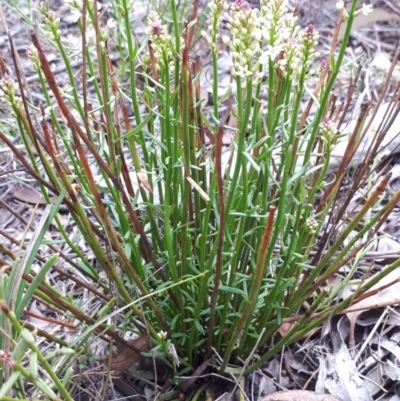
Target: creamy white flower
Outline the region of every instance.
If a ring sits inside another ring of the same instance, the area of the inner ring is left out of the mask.
[[[371,5],[367,5],[364,3],[363,2],[361,13],[362,11],[362,14],[366,16],[373,12],[373,6]]]
[[[158,334],[159,339],[161,340],[165,340],[167,337],[167,332],[163,331],[160,331]]]
[[[339,0],[336,4],[336,8],[340,10],[342,10],[344,7],[344,2],[340,0],[340,2]]]
[[[223,37],[222,35],[222,41],[229,46],[231,44],[231,40],[228,36],[224,35]]]

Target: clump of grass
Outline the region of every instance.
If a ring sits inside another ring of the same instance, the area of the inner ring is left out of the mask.
[[[203,109],[200,94],[201,60],[189,55],[196,28],[198,0],[182,31],[175,1],[170,0],[172,31],[156,11],[149,11],[145,42],[136,43],[130,22],[131,6],[126,0],[114,0],[113,7],[119,10],[118,43],[123,36],[126,47],[124,70],[129,71],[129,81],[119,82],[108,52],[114,33],[99,19],[97,2],[73,0],[69,5],[78,13],[82,44],[80,49],[69,49],[62,39],[58,19],[46,3],[37,8],[42,16],[41,28],[31,33],[32,44],[27,53],[38,76],[45,101],[34,107],[18,70],[16,80],[4,74],[0,83],[2,99],[10,106],[27,152],[22,154],[4,134],[0,136],[36,181],[49,205],[51,193],[59,198],[51,208],[52,217],[73,257],[67,258],[90,284],[85,289],[101,298],[102,308],[94,317],[81,306],[79,299],[68,298],[38,279],[28,263],[18,277],[18,259],[6,272],[0,294],[2,327],[8,329],[0,334],[3,362],[10,361],[0,380],[8,384],[2,396],[12,389],[23,398],[22,376],[51,398],[53,393],[18,364],[25,362],[9,337],[24,343],[23,350],[31,352],[38,364],[46,360],[18,323],[29,297],[34,296],[83,323],[74,343],[65,343],[52,336],[51,341],[81,353],[90,336],[99,336],[166,365],[176,379],[191,373],[211,356],[213,366],[224,374],[229,364],[240,364],[244,374],[250,373],[285,346],[294,343],[363,294],[382,277],[400,265],[397,260],[369,282],[360,281],[354,296],[340,300],[340,290],[355,277],[356,264],[350,269],[342,269],[360,256],[376,237],[378,229],[398,201],[399,192],[382,204],[382,196],[388,177],[383,177],[378,186],[371,188],[361,209],[343,221],[337,219],[339,209],[342,214],[351,197],[340,190],[362,132],[359,124],[336,175],[326,182],[332,150],[339,138],[330,96],[343,59],[353,20],[357,13],[357,1],[353,1],[349,10],[341,9],[338,26],[347,18],[346,36],[337,50],[335,39],[326,60],[316,51],[319,35],[313,25],[302,29],[285,0],[261,1],[261,9],[252,9],[246,1],[210,0],[209,8],[210,25],[202,32],[210,46],[212,57],[212,107]],[[224,96],[218,96],[218,50],[225,42],[232,54],[232,85]],[[46,36],[54,43],[66,68],[70,86],[59,88],[43,47]],[[95,256],[90,259],[71,238],[55,212],[63,201],[81,235]],[[68,350],[57,365],[57,377],[69,377],[72,360]],[[321,289],[328,278],[341,271],[344,283],[336,289]],[[128,331],[146,340],[144,347],[123,339]],[[221,37],[222,14],[229,9],[228,36]],[[225,151],[221,138],[229,129],[232,133],[232,144]],[[65,399],[70,398],[65,389],[68,379],[54,384]],[[116,328],[109,324],[121,310],[125,320]],[[79,57],[83,61],[80,75],[73,71],[72,62]],[[290,326],[282,337],[276,337],[277,330],[290,321]],[[53,367],[43,363],[42,367],[52,378]],[[44,272],[57,263],[51,258]],[[208,148],[207,131],[213,145]],[[35,240],[39,247],[43,235]],[[227,112],[219,113],[223,104]]]

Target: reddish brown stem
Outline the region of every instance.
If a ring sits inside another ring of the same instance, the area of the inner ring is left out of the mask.
[[[225,210],[223,186],[222,171],[222,140],[224,129],[224,125],[220,123],[216,140],[215,169],[216,167],[217,182],[219,206],[219,215],[220,225],[218,233],[218,245],[216,259],[216,268],[214,281],[214,285],[211,297],[210,308],[210,319],[207,343],[207,352],[208,356],[211,356],[212,350],[212,340],[215,321],[215,313],[219,287],[222,274],[222,256],[225,227]]]

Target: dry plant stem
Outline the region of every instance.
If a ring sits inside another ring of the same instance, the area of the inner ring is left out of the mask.
[[[290,315],[297,308],[297,304],[306,299],[311,295],[313,291],[320,287],[330,274],[337,271],[337,265],[347,253],[350,248],[355,242],[357,239],[356,237],[344,250],[339,253],[338,257],[331,263],[334,268],[329,270],[323,277],[318,279],[317,283],[314,283],[311,288],[307,291],[305,295],[301,292],[308,288],[309,284],[313,280],[316,275],[315,272],[321,271],[325,264],[320,263],[312,274],[305,277],[302,283],[299,287],[299,291],[295,295],[299,297],[299,301],[293,307],[289,312]],[[372,286],[369,282],[358,292],[356,291],[353,296],[349,297],[341,304],[343,308],[352,303],[353,300],[357,298],[357,296],[365,291]],[[400,199],[400,191],[389,202],[385,207],[388,210],[392,210]],[[318,320],[321,316],[325,316],[325,312],[329,310],[333,313],[338,313],[341,309],[341,307],[337,308],[336,305],[333,309],[329,308],[313,316],[313,318]],[[379,224],[382,220],[382,216],[386,215],[387,211],[381,214],[363,231],[366,232],[376,224]],[[361,216],[357,215],[356,219]],[[306,312],[310,314],[310,311]],[[316,301],[314,301],[314,305]]]
[[[365,298],[375,294],[377,291],[369,291],[366,296],[362,295],[366,292],[368,288],[372,287],[372,285],[369,281],[368,283],[363,284],[357,289],[353,295],[346,300],[347,306],[357,303]],[[387,218],[387,217],[400,201],[400,192],[398,192],[389,202],[386,206],[386,211],[382,213],[377,222],[373,226],[373,232],[371,236],[378,230],[374,226],[380,226]],[[321,286],[325,280],[329,277],[330,273],[334,274],[338,269],[335,262],[332,264],[337,267],[319,278],[308,291],[310,294]],[[374,192],[378,198],[384,189],[383,185]],[[299,320],[299,317],[290,317],[283,320],[286,322],[290,322]],[[313,315],[314,319],[320,318],[326,311]],[[340,307],[338,310],[334,309],[331,309],[332,313],[340,313]],[[336,259],[342,261],[344,256],[339,254]],[[375,284],[380,281],[374,277],[373,279]],[[394,302],[388,302],[387,305],[392,305]],[[300,287],[307,286],[303,282]],[[395,266],[397,262],[396,262],[389,266]],[[344,263],[339,263],[340,268]],[[349,256],[344,259],[350,260]],[[308,295],[302,298],[307,299]],[[384,276],[381,272],[379,276]],[[350,254],[355,255],[354,251]],[[355,249],[359,250],[360,246]],[[386,180],[382,180],[384,184]],[[389,272],[392,270],[388,268]],[[345,237],[346,233],[342,236]],[[319,266],[315,269],[318,270]],[[384,289],[383,287],[378,290]],[[301,294],[297,295],[301,297]],[[390,284],[386,286],[392,285]]]
[[[364,121],[367,113],[367,105],[365,105],[361,112],[351,136],[340,166],[336,175],[336,180],[326,190],[316,210],[317,215],[331,202],[331,209],[336,210],[336,205],[339,200],[337,197],[338,191],[346,175],[347,169],[359,145],[362,141],[362,139],[357,139],[358,134],[363,121]],[[340,212],[335,214],[330,212],[327,227],[331,224],[336,224],[344,214],[352,195],[348,193],[343,203],[340,207]],[[325,246],[329,239],[333,235],[333,231],[326,228],[321,240],[317,251],[314,256],[312,263],[317,263]],[[353,185],[353,193],[362,184],[357,181],[357,185]]]
[[[192,151],[191,146],[191,139],[189,133],[189,121],[193,120],[192,116],[190,115],[193,111],[192,83],[189,62],[189,48],[187,47],[188,35],[187,30],[185,30],[184,35],[185,47],[182,54],[182,68],[180,84],[181,102],[180,108],[181,108],[182,121],[181,125],[184,160],[184,171],[185,177],[191,175]],[[188,206],[190,215],[189,217],[189,221],[193,221],[193,217],[192,202],[190,202]],[[185,183],[187,190],[190,186],[186,183]]]
[[[0,245],[0,252],[5,254],[6,255],[14,261],[17,259],[16,255],[7,248],[6,247],[5,245],[1,244]],[[0,259],[0,267],[7,265],[7,263],[2,259]],[[0,234],[1,236],[1,231],[3,230],[0,230]]]
[[[350,311],[360,311],[365,310],[365,306],[358,308],[353,308],[353,305],[359,302],[358,299],[362,300],[365,299],[364,294],[374,295],[376,290],[369,291],[372,287],[377,285],[383,278],[396,269],[400,267],[400,259],[398,259],[380,272],[374,276],[367,282],[356,290],[353,296],[349,297],[333,308],[332,314],[338,314],[349,313],[345,310],[351,306],[352,306]],[[394,299],[387,302],[383,302],[379,304],[379,307],[383,307],[390,306],[397,304],[398,300]],[[368,308],[372,308],[369,305]]]
[[[77,194],[70,181],[65,171],[59,163],[47,126],[46,122],[42,119],[42,127],[45,137],[45,139],[50,157],[51,157],[56,171],[66,189],[74,207],[74,209],[71,213],[75,221],[81,221],[84,225],[84,234],[88,237],[88,241],[92,246],[96,245],[97,239],[92,231],[87,217],[78,199]],[[100,245],[94,249],[99,262],[110,275],[110,269],[107,263],[108,260],[101,249]]]
[[[67,302],[62,299],[59,294],[55,293],[53,288],[46,283],[39,284],[39,286],[37,291],[43,294],[51,300],[58,308],[64,312],[68,311],[80,321],[85,322],[90,326],[94,325],[97,322],[92,317],[83,313],[77,308],[72,306]],[[119,334],[115,332],[110,328],[105,325],[101,325],[96,331],[101,332],[103,331],[117,342],[124,346],[129,348],[136,352],[140,353],[141,351],[134,346],[130,345],[128,341],[124,340]],[[33,277],[23,273],[22,278],[29,283],[32,283]]]
[[[60,321],[56,319],[46,317],[43,315],[38,314],[31,312],[27,310],[24,310],[23,313],[26,317],[27,316],[33,317],[44,322],[48,322],[57,326],[65,327],[74,330],[78,328],[78,325],[75,325]]]
[[[148,200],[146,192],[143,187],[152,194],[153,190],[148,181],[144,180],[145,173],[141,171],[141,166],[135,141],[130,135],[127,139],[130,152],[132,156],[138,182],[143,185],[139,185],[139,190],[142,196],[143,201],[147,202]],[[124,181],[129,195],[134,199],[135,193],[131,181],[128,168],[122,148],[122,142],[119,135],[118,139],[119,155],[121,157],[122,165],[122,172]],[[113,89],[119,96],[120,104],[125,128],[126,132],[130,132],[132,129],[126,105],[125,106],[124,98],[116,80],[114,74],[112,74],[111,78],[113,85]],[[159,244],[161,244],[161,238],[157,224],[155,222],[153,209],[147,207],[147,212],[149,216],[152,231],[155,235]],[[167,291],[177,306],[178,303],[175,294],[171,291]],[[161,279],[165,282],[165,275],[161,272],[159,275]],[[148,109],[148,114],[151,114],[151,109]],[[110,62],[110,69],[112,69],[112,65]],[[149,129],[150,133],[153,130]],[[117,117],[115,121],[118,121]]]
[[[297,132],[299,132],[303,129],[313,104],[314,104],[314,99],[312,98],[311,97],[299,121],[297,129]],[[328,81],[330,76],[330,75],[328,71],[324,71],[324,72],[321,76],[314,90],[313,94],[316,98],[320,92],[321,88],[327,79]],[[296,150],[298,146],[299,139],[296,138],[296,144],[293,146]]]
[[[57,195],[60,193],[51,183],[47,181],[38,173],[31,167],[27,160],[17,147],[14,145],[4,133],[0,131],[0,138],[13,152],[21,163],[25,168],[28,174],[34,178],[39,184],[41,184],[47,188],[52,192]],[[70,206],[72,205],[70,202]]]
[[[91,275],[90,275],[63,252],[59,250],[59,248],[53,245],[49,244],[47,246],[55,253],[59,253],[62,258],[72,267],[80,271],[84,275],[94,281],[97,285],[103,286],[102,282]],[[98,296],[108,301],[110,297],[108,297],[89,285],[78,278],[67,273],[64,268],[58,267],[54,264],[53,269],[57,272],[74,281],[81,286],[96,294]],[[7,204],[0,198],[0,205],[9,211],[23,223],[27,225],[28,222],[18,213],[16,212]],[[16,245],[25,248],[25,245],[21,243],[12,236],[0,229],[0,234]],[[44,263],[46,259],[39,255],[34,256],[40,261]],[[35,231],[34,227],[30,226],[28,227],[31,231]],[[15,258],[15,255],[11,257]]]
[[[157,68],[156,63],[154,52],[151,40],[149,40],[148,43],[148,48],[150,61],[153,77],[155,81],[159,83],[159,77]]]
[[[54,304],[50,297],[46,296],[42,291],[38,290],[39,295],[34,294],[32,295],[32,299],[43,305],[45,308],[58,315],[64,315],[65,311],[65,310],[60,307],[59,306],[59,305]],[[50,286],[45,282],[44,283],[48,285],[44,287],[51,290],[50,291],[54,293],[61,298],[62,298],[66,299],[52,287],[48,287]],[[29,283],[33,283],[34,277],[28,275],[28,280],[25,280]],[[44,295],[43,298],[40,298],[41,295]],[[6,267],[8,268],[8,264]]]
[[[74,136],[78,135],[88,148],[93,156],[95,157],[96,161],[101,167],[121,194],[125,206],[129,214],[130,220],[135,232],[140,235],[140,239],[143,247],[144,256],[147,261],[151,261],[157,270],[159,267],[156,261],[155,257],[152,253],[150,244],[137,217],[136,213],[133,209],[129,200],[118,178],[112,173],[107,164],[98,153],[94,145],[89,140],[78,123],[70,112],[63,99],[57,86],[56,81],[49,64],[38,39],[34,33],[30,35],[37,50],[43,71],[47,81],[55,97],[63,115],[66,117],[69,127]],[[98,192],[96,187],[94,192]],[[129,267],[130,263],[126,265]],[[90,175],[92,176],[91,170]]]
[[[304,385],[303,384],[302,390],[306,390],[311,381],[312,381],[319,372],[320,370],[320,368],[319,368],[315,370],[308,379]]]
[[[398,193],[392,200],[389,205],[386,211],[380,218],[373,228],[373,232],[369,236],[371,239],[379,230],[379,229],[389,216],[400,200],[400,196]],[[332,274],[336,273],[343,266],[349,261],[356,256],[359,251],[368,243],[369,239],[367,239],[353,250],[338,263],[334,270],[332,270]],[[378,196],[384,191],[388,181],[390,179],[390,175],[388,175],[381,181],[377,188]],[[320,285],[321,285],[326,278],[323,277],[312,287],[316,289]]]
[[[328,116],[330,120],[336,121],[338,119],[333,119],[333,115],[334,116],[336,110],[341,109],[342,106],[343,108],[343,102],[337,107],[336,108],[336,103],[338,98],[337,95],[333,94],[331,94],[329,102],[327,109],[328,109],[327,116]]]
[[[267,225],[265,230],[259,247],[256,266],[253,275],[251,286],[249,293],[248,299],[240,316],[235,323],[234,330],[227,346],[227,347],[220,370],[221,374],[225,371],[234,346],[247,320],[251,317],[257,298],[264,274],[266,259],[271,238],[275,215],[276,207],[270,205],[269,210]]]
[[[397,65],[397,60],[399,59],[400,53],[400,41],[399,41],[394,55],[392,61],[390,68],[386,76],[386,79],[384,85],[382,89],[376,105],[373,111],[370,119],[369,122],[364,128],[365,131],[368,131],[372,124],[378,112],[382,102],[387,92],[387,90],[390,84],[391,78],[393,74],[394,70]]]
[[[373,158],[375,157],[379,150],[379,148],[388,132],[395,122],[400,111],[400,104],[395,104],[393,101],[389,106],[378,129],[375,137],[374,138],[375,141],[374,146],[369,149],[366,157],[366,161],[358,175],[365,174],[368,164],[372,162]],[[396,88],[399,89],[399,87]]]
[[[35,132],[30,115],[26,99],[25,90],[28,95],[30,103],[34,104],[31,95],[30,97],[29,87],[27,84],[26,78],[22,69],[18,53],[4,16],[3,10],[0,4],[0,19],[3,26],[7,35],[10,46],[11,51],[11,55],[13,62],[17,78],[20,91],[21,98],[24,109],[25,115],[27,122],[27,126],[29,127],[28,132]],[[31,138],[31,139],[36,149],[40,148],[38,141],[43,145],[43,140],[39,136],[35,136]],[[35,118],[36,126],[39,126],[37,119]]]
[[[357,174],[355,178],[356,179],[356,183],[361,182],[362,177],[364,177],[370,164],[376,156],[381,150],[379,149],[383,141],[391,126],[393,125],[400,110],[400,105],[396,105],[392,102],[386,111],[386,112],[371,142],[373,145],[369,148],[367,153],[365,156],[365,160]],[[386,118],[390,118],[389,122]],[[397,110],[393,111],[394,107]],[[357,185],[354,183],[353,187]]]
[[[397,192],[390,201],[390,204],[386,211],[383,215],[380,220],[373,229],[373,234],[376,234],[384,223],[386,222],[389,217],[389,216],[393,211],[395,207],[397,207],[400,201],[400,193],[398,192]],[[390,179],[390,177],[392,175],[388,175]]]
[[[400,278],[397,278],[386,284],[381,286],[380,287],[370,291],[366,292],[360,296],[353,302],[351,306],[353,307],[355,305],[365,299],[375,295],[379,292],[384,290],[399,282],[400,282]],[[399,301],[398,300],[398,299],[394,299],[393,302]]]
[[[205,139],[205,132],[204,123],[202,117],[202,105],[200,104],[201,98],[201,93],[200,80],[197,80],[195,84],[196,102],[198,104],[197,109],[197,115],[198,117],[197,122],[199,142],[201,147],[203,148],[202,158],[200,163],[205,163],[205,154],[204,150],[206,146]],[[201,70],[201,64],[200,57],[196,56],[194,67],[194,72],[193,74],[195,77],[198,76]],[[205,178],[207,173],[204,165],[203,177]],[[231,109],[231,102],[229,98],[229,104],[228,108]],[[205,186],[204,188],[206,192],[209,187]],[[204,184],[206,185],[206,181]]]
[[[85,226],[87,239],[90,241],[92,248],[96,255],[99,261],[104,267],[104,268],[107,273],[117,285],[124,297],[125,302],[129,303],[131,299],[124,286],[118,274],[105,254],[102,250],[101,246],[97,241],[96,237],[90,231],[90,226],[84,212],[81,207],[75,191],[72,187],[64,171],[61,167],[56,157],[51,139],[45,122],[43,120],[42,126],[48,150],[56,170],[63,182],[71,199],[77,209],[80,217],[75,216],[77,220],[80,218]],[[91,172],[90,167],[88,163],[78,139],[77,139],[75,135],[74,140],[75,146],[80,156],[92,188],[96,188],[94,195],[98,203],[103,206],[103,209],[99,208],[102,214],[103,220],[105,224],[109,224],[108,229],[114,234],[114,229],[110,225],[107,216],[107,214],[102,203],[92,176],[87,171]],[[136,305],[132,305],[132,309],[137,316],[145,323],[144,318],[142,314]],[[117,243],[120,246],[118,239],[114,237],[114,247]],[[153,335],[157,335],[153,328]]]
[[[0,70],[4,76],[4,74],[7,74],[7,68],[2,57],[0,57]],[[2,16],[2,17],[4,21],[4,18],[3,13]],[[2,14],[2,8],[0,12],[1,12]]]
[[[338,211],[336,221],[338,221],[340,217],[344,215],[350,201],[353,196],[361,185],[363,179],[366,175],[367,170],[373,159],[378,152],[379,148],[387,133],[389,129],[395,121],[400,111],[400,104],[394,113],[390,113],[388,109],[385,115],[390,114],[390,120],[386,126],[387,127],[383,127],[385,119],[383,119],[377,132],[377,136],[375,141],[373,145],[369,149],[364,162],[360,169],[354,178],[353,183],[348,195]],[[352,137],[359,129],[355,128]],[[362,135],[366,134],[365,128]],[[358,142],[361,143],[362,139]],[[350,146],[351,139],[349,143]]]
[[[103,66],[103,61],[106,54],[106,42],[100,40],[100,33],[99,31],[100,27],[99,16],[97,8],[97,0],[93,1],[93,8],[94,22],[93,26],[95,31],[96,39],[96,47],[98,64],[100,84],[102,93],[103,100],[110,98],[108,90],[107,82],[106,77],[107,71],[104,70]],[[112,165],[111,166],[111,170],[113,174],[117,174],[117,165],[114,144],[114,136],[115,134],[111,122],[111,111],[108,104],[104,102],[103,103],[102,113],[104,114],[106,122],[106,132],[108,133],[107,138],[109,142],[109,148]]]
[[[136,232],[140,234],[145,255],[152,261],[160,275],[159,267],[151,250],[146,236],[127,196],[118,178],[114,176],[91,142],[88,139],[68,109],[62,98],[51,70],[48,62],[42,50],[36,35],[32,32],[31,37],[34,44],[37,49],[42,68],[48,83],[53,93],[62,112],[67,119],[70,128],[73,135],[74,144],[79,155],[92,190],[95,200],[108,233],[117,252],[121,259],[143,294],[148,294],[147,290],[133,268],[120,243],[103,204],[91,171],[86,155],[81,146],[79,138],[81,138],[84,142],[113,183],[120,192]],[[106,256],[101,250],[101,247],[93,235],[92,240],[97,242],[96,246],[92,249],[102,253],[98,255],[100,260],[102,259],[107,272],[112,276],[124,297],[126,302],[130,303],[130,297],[123,284],[119,276]],[[64,177],[63,182],[67,187],[69,195],[76,207],[80,208],[80,204],[62,169],[58,166],[58,173]],[[169,328],[153,300],[149,299],[149,304],[156,314],[158,319],[166,331],[169,332]],[[139,309],[134,305],[131,306],[137,316],[145,323],[142,315]],[[91,229],[85,216],[83,211],[79,214],[86,222],[86,230]],[[53,151],[51,154],[54,165],[58,164]],[[46,138],[47,145],[52,147],[50,138]],[[156,338],[157,334],[152,327],[149,329]],[[86,234],[89,238],[91,234]]]
[[[385,268],[384,270],[374,276],[367,282],[363,286],[358,288],[353,295],[350,300],[350,302],[347,302],[346,307],[347,308],[357,303],[359,299],[362,300],[366,298],[362,295],[367,294],[373,295],[377,292],[375,290],[369,291],[372,287],[377,285],[385,276],[399,267],[400,263],[400,258]],[[380,303],[380,307],[389,306],[398,303],[398,300],[392,300]],[[358,309],[352,307],[351,311],[364,310],[366,307],[361,307]],[[398,280],[397,278],[394,282]],[[386,286],[381,286],[386,288]]]
[[[331,308],[330,309],[329,317],[336,315],[342,315],[351,312],[364,311],[371,310],[371,305],[367,305],[361,306],[357,308],[356,305],[360,302],[375,295],[381,291],[391,286],[400,281],[400,279],[396,279],[387,284],[382,286],[376,289],[369,291],[364,290],[364,292],[360,291],[360,293],[356,292],[354,296],[350,297],[347,303],[346,309],[335,311]],[[384,302],[380,302],[375,305],[374,304],[374,308],[384,308],[388,306],[394,306],[398,304],[398,299],[397,298]],[[293,323],[299,321],[303,316],[298,315],[285,318],[283,320],[284,323]],[[321,312],[313,313],[309,315],[310,321],[318,319],[325,314],[325,311]]]
[[[33,332],[37,333],[38,336],[45,338],[49,341],[55,344],[58,344],[63,347],[69,347],[69,343],[53,335],[42,329],[36,327],[30,323],[26,320],[23,321],[20,321],[21,325],[26,328]]]
[[[86,289],[100,298],[107,302],[108,302],[112,299],[109,296],[105,295],[99,291],[95,288],[73,275],[68,273],[65,267],[58,267],[57,265],[53,265],[52,268],[55,271],[66,278],[71,280],[81,287]],[[2,230],[0,230],[0,235],[1,235],[11,241],[16,245],[23,248],[21,249],[26,249],[26,245],[22,243],[6,233]],[[37,254],[35,257],[39,262],[46,263],[47,259]],[[13,260],[17,260],[17,256],[12,252],[8,250],[9,255]],[[59,253],[59,251],[55,251],[55,253]],[[91,279],[95,279],[94,278],[90,276]],[[102,283],[97,283],[100,285]]]
[[[38,135],[37,131],[33,131],[30,123],[30,119],[22,109],[16,109],[16,107],[14,111],[22,123],[27,133],[29,138],[33,143],[41,161],[44,168],[52,183],[56,186],[59,191],[61,191],[61,185],[58,179],[55,175],[48,161],[46,156],[43,151],[43,149],[46,149],[45,143],[42,148],[37,139]],[[40,188],[42,189],[42,193],[47,203],[51,203],[50,202],[48,195],[44,188]],[[35,162],[34,168],[38,173],[38,169]],[[32,155],[30,150],[27,151],[30,153],[31,160],[33,159],[33,155]],[[28,141],[26,141],[26,146],[29,147],[30,145]],[[27,108],[27,105],[24,104],[24,107]]]
[[[85,49],[87,48],[86,40],[87,28],[87,0],[83,0],[82,7],[82,51],[82,94],[84,111],[84,123],[86,131],[91,141],[93,142],[93,137],[92,139],[89,123],[89,112],[90,110],[87,98],[87,57]]]
[[[343,17],[342,13],[339,13],[339,17],[334,30],[333,35],[331,42],[331,46],[329,56],[328,55],[327,67],[321,76],[313,93],[315,97],[317,96],[322,86],[326,82],[330,79],[331,73],[329,70],[331,63],[330,63],[336,49],[338,41],[338,37],[341,26],[343,22]],[[308,103],[299,121],[298,128],[299,132],[304,126],[308,115],[314,102],[315,101],[311,98]],[[297,146],[294,146],[294,149],[297,149]]]
[[[344,121],[344,120],[348,114],[348,111],[352,103],[354,92],[355,94],[356,85],[362,71],[362,67],[358,66],[357,70],[356,75],[353,82],[348,91],[347,98],[343,109],[341,115],[341,117],[337,125],[337,130],[340,131],[340,129]]]
[[[373,140],[373,145],[369,148],[363,164],[355,176],[351,187],[347,194],[345,202],[341,206],[337,213],[335,222],[337,222],[345,212],[351,199],[360,186],[365,176],[365,174],[372,160],[378,152],[380,146],[390,127],[395,120],[400,110],[399,106],[393,115],[390,113],[388,109],[377,131],[377,135]],[[368,129],[372,123],[374,116],[376,113],[378,106],[376,106],[375,111],[368,124],[363,130],[361,139],[357,140],[357,145],[354,144],[361,127],[362,122],[367,111],[364,109],[361,113],[356,126],[351,136],[346,152],[339,170],[343,172],[343,174],[337,173],[340,178],[338,181],[342,182],[347,167],[356,150],[361,143],[366,134]],[[384,129],[383,125],[387,114],[391,114],[391,119]],[[327,239],[322,242],[325,243]]]
[[[109,141],[109,146],[116,146],[116,156],[121,159],[121,169],[122,177],[126,187],[129,196],[132,198],[134,197],[134,192],[132,184],[129,176],[129,172],[124,153],[122,147],[122,141],[120,140],[121,132],[121,127],[119,123],[116,123],[116,137],[115,141]],[[112,87],[113,95],[116,98],[121,97],[121,107],[125,122],[125,117],[126,109],[120,92],[116,81],[114,72],[113,67],[111,61],[107,54],[107,62],[108,70],[110,73],[110,77]],[[114,107],[114,121],[118,122],[118,103],[116,103]],[[109,136],[106,137],[109,138]]]
[[[382,194],[385,189],[390,177],[386,176],[381,181],[376,189],[367,200],[365,204],[342,233],[340,235],[335,242],[336,246],[332,246],[330,249],[319,262],[315,269],[304,281],[298,291],[298,297],[304,300],[314,291],[316,287],[313,283],[314,280],[333,254],[337,247],[344,241],[366,213],[371,209],[380,195]],[[335,261],[331,263],[335,268],[329,270],[318,278],[318,283],[321,283],[334,272],[337,264]],[[342,251],[335,260],[341,259],[341,255]]]
[[[220,124],[217,135],[216,143],[215,166],[216,170],[219,206],[219,213],[220,223],[218,235],[218,245],[216,257],[216,266],[213,291],[212,292],[210,304],[210,321],[207,344],[207,354],[209,358],[212,354],[212,342],[215,320],[215,312],[218,293],[220,283],[222,274],[222,256],[225,227],[225,210],[222,175],[222,163],[221,159],[222,155],[222,141],[224,130],[224,124]]]
[[[347,308],[336,313],[337,315],[341,315],[346,314],[350,312],[355,312],[370,311],[371,309],[371,305],[367,305],[358,307],[355,307],[356,303],[356,302],[353,303],[348,305]],[[377,309],[382,308],[391,307],[395,307],[399,303],[397,298],[395,299],[384,302],[379,302],[376,306]],[[375,291],[372,292],[374,293],[369,293],[367,294],[371,294],[366,297],[361,297],[360,296],[361,300],[368,298],[373,295],[374,295]],[[357,302],[359,298],[360,297],[357,297]],[[399,279],[395,281],[399,282]]]
[[[171,270],[174,281],[176,281],[178,277],[182,275],[188,259],[190,256],[189,244],[191,240],[188,230],[189,226],[193,225],[194,219],[193,199],[191,195],[191,187],[187,177],[190,177],[197,181],[197,176],[191,173],[191,165],[195,165],[195,161],[192,158],[192,153],[191,140],[192,140],[189,126],[192,119],[191,113],[193,109],[192,104],[193,99],[192,95],[191,80],[189,62],[189,49],[185,48],[182,53],[181,74],[179,82],[180,103],[179,106],[181,113],[181,118],[178,125],[180,140],[182,144],[183,170],[184,180],[182,183],[182,229],[180,235],[180,240],[182,245],[180,258],[182,263],[179,265],[175,263],[171,266]],[[187,315],[184,309],[184,301],[181,292],[177,294],[179,303],[179,309],[181,317],[185,319]],[[169,257],[175,257],[176,248],[171,244],[168,244],[168,249]],[[164,231],[167,238],[171,235],[171,227],[168,221],[168,232]],[[185,30],[183,34],[183,39],[187,44],[187,31]],[[168,199],[168,205],[171,203],[166,193],[166,199]],[[168,85],[168,74],[167,76],[165,85]],[[166,241],[171,242],[171,239],[166,238]],[[168,181],[172,184],[169,177]],[[165,226],[167,221],[164,221]]]
[[[1,173],[0,172],[0,177],[8,174],[12,174],[18,172],[24,172],[25,170],[21,168],[22,169],[14,169],[5,171]]]
[[[31,167],[27,160],[17,147],[13,144],[5,134],[0,131],[0,138],[12,151],[21,163],[25,168],[27,173],[32,177],[40,184],[47,188],[58,197],[60,194],[60,190],[52,185],[51,183],[47,181],[38,173]],[[64,201],[68,207],[71,213],[76,215],[76,211],[74,206],[72,202],[67,198],[65,198]],[[103,234],[90,222],[91,230],[97,234],[101,238],[103,238]]]
[[[191,15],[189,21],[189,23],[192,23],[194,24],[189,28],[187,28],[188,30],[188,39],[187,44],[190,50],[193,38],[193,37],[197,23],[194,23],[197,19],[198,10],[199,6],[199,0],[194,0]]]
[[[138,127],[141,125],[141,121],[137,98],[136,77],[136,70],[135,65],[136,53],[133,38],[135,36],[131,29],[130,24],[130,20],[129,16],[130,14],[127,0],[122,0],[122,4],[124,19],[124,23],[126,35],[126,39],[129,57],[130,82],[130,86],[132,101],[133,110],[136,124]],[[143,151],[144,159],[148,161],[148,152],[146,147],[143,147]],[[134,150],[135,146],[131,146],[131,153],[135,161],[135,155]],[[140,130],[139,135],[144,143],[144,136],[142,130]],[[136,164],[135,166],[137,171],[141,170]]]

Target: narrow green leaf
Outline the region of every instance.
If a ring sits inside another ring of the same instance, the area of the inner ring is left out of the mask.
[[[57,261],[60,254],[55,254],[49,258],[45,264],[40,268],[39,272],[36,276],[32,282],[28,287],[24,296],[21,301],[17,306],[16,311],[16,315],[19,316],[21,315],[25,307],[31,299],[35,291],[44,279],[46,274]]]
[[[118,138],[120,140],[134,136],[144,128],[153,116],[152,112],[151,114],[150,112],[143,121],[136,127],[131,130],[127,133]]]
[[[203,335],[205,334],[204,328],[203,328],[198,320],[194,320],[194,324],[197,330]]]
[[[222,285],[220,285],[219,288],[220,291],[222,291],[235,294],[241,295],[244,297],[248,296],[247,295],[244,291],[234,287],[229,287]]]
[[[3,397],[12,390],[12,389],[14,385],[18,380],[21,376],[21,373],[16,371],[14,371],[10,376],[7,381],[0,386],[0,399]]]

